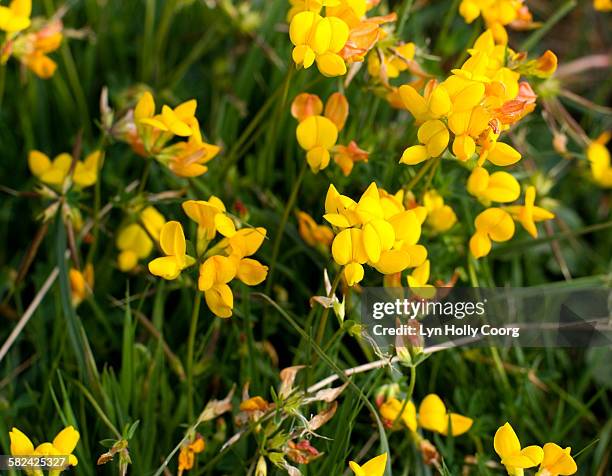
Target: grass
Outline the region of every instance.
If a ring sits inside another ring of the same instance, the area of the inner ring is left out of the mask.
[[[82,30],[83,39],[68,39],[53,56],[60,66],[52,79],[44,81],[20,70],[16,60],[0,66],[0,194],[0,342],[11,342],[0,355],[0,454],[10,453],[8,431],[16,426],[38,442],[47,441],[68,424],[80,431],[75,475],[122,474],[157,475],[177,474],[177,454],[185,438],[201,432],[207,444],[190,475],[253,475],[260,455],[267,457],[269,476],[287,472],[272,464],[287,449],[276,443],[311,418],[337,405],[334,416],[309,441],[323,456],[299,467],[304,475],[345,475],[351,458],[364,461],[387,450],[391,456],[387,475],[505,475],[492,446],[496,429],[509,420],[525,445],[553,441],[572,448],[581,475],[608,475],[612,434],[610,349],[462,348],[433,353],[415,368],[385,365],[366,342],[358,338],[359,295],[349,293],[345,321],[308,300],[326,294],[322,273],[327,269],[333,282],[339,271],[329,256],[307,245],[299,236],[294,210],[306,210],[321,224],[325,197],[330,182],[345,194],[358,197],[372,180],[391,192],[406,186],[419,198],[431,185],[441,192],[459,215],[459,223],[444,236],[425,232],[434,277],[447,282],[456,272],[460,285],[503,286],[580,289],[586,283],[609,283],[611,270],[610,195],[590,182],[582,143],[568,142],[570,159],[555,151],[540,107],[512,132],[527,147],[536,171],[521,166],[515,171],[527,183],[545,183],[558,217],[551,232],[533,241],[525,232],[498,246],[486,260],[473,261],[465,247],[476,212],[465,196],[465,168],[446,158],[410,168],[396,164],[404,148],[416,142],[416,129],[408,113],[390,108],[361,72],[348,87],[313,70],[294,70],[285,20],[286,0],[250,1],[242,8],[229,1],[81,1],[68,2],[64,26]],[[167,283],[146,273],[124,274],[116,268],[115,234],[138,191],[168,217],[186,222],[179,209],[184,198],[204,199],[217,194],[237,216],[244,205],[248,224],[267,228],[268,238],[256,256],[270,267],[269,281],[256,288],[233,285],[236,303],[232,319],[219,320],[201,303],[191,274]],[[148,165],[125,145],[103,136],[99,103],[102,88],[106,86],[115,112],[128,108],[146,85],[159,101],[175,105],[192,97],[198,100],[198,117],[208,140],[224,147],[206,175],[180,180],[155,163]],[[332,166],[316,176],[304,167],[304,152],[297,146],[289,104],[297,94],[308,90],[324,98],[343,87],[352,107],[342,143],[355,139],[372,154],[368,163],[358,163],[349,178]],[[27,167],[27,151],[37,148],[51,155],[71,150],[81,137],[84,152],[104,145],[107,155],[98,184],[75,197],[90,233],[75,233],[74,241],[59,218],[42,227],[39,218],[46,203],[31,193],[37,186]],[[398,13],[403,38],[418,43],[425,71],[441,75],[457,64],[482,27],[480,19],[468,26],[456,12],[457,1],[416,2],[384,0],[378,11],[391,7]],[[375,402],[380,387],[391,383],[418,402],[431,391],[440,395],[451,410],[475,418],[469,433],[452,439],[424,432],[441,455],[440,471],[426,464],[408,430],[391,431],[382,424]],[[562,64],[605,49],[610,39],[604,14],[593,12],[589,2],[568,2],[559,7],[533,3],[534,16],[545,25],[535,32],[511,33],[512,45],[523,45],[534,56],[551,47]],[[75,257],[95,266],[95,290],[77,307],[72,306],[69,273]],[[612,127],[610,113],[582,108],[559,98],[591,138]],[[236,422],[244,385],[251,394],[277,404],[257,421]],[[611,95],[611,84],[594,72],[594,80],[567,88],[599,104]],[[308,401],[304,392],[335,377],[333,386],[348,385],[338,397]],[[298,372],[292,398],[280,399],[281,369],[294,365],[308,366]],[[51,15],[62,2],[34,2],[35,14]],[[233,388],[232,409],[222,415],[210,413]],[[381,285],[380,275],[368,272],[363,285]],[[113,462],[97,467],[98,456],[115,451]],[[565,261],[573,279],[565,281],[559,256]]]

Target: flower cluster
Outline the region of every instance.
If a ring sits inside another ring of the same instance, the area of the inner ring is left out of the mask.
[[[294,46],[292,57],[296,65],[308,68],[316,62],[318,69],[324,75],[330,77],[345,75],[347,71],[347,64],[364,61],[366,55],[385,34],[380,25],[396,20],[396,14],[367,18],[366,12],[380,2],[376,0],[290,0],[292,7],[288,16],[290,23],[289,32],[291,41]],[[325,16],[320,15],[325,6]]]
[[[0,30],[5,31],[5,38],[0,44],[0,63],[5,64],[12,55],[19,61],[38,76],[44,79],[50,78],[57,68],[57,64],[47,55],[60,48],[63,38],[63,25],[60,19],[54,18],[49,20],[42,18],[31,19],[32,0],[14,0],[7,6],[0,6]]]
[[[44,184],[49,186],[57,190],[64,190],[69,184],[73,184],[79,188],[86,188],[95,184],[98,179],[99,171],[102,165],[103,155],[101,151],[95,151],[87,155],[83,161],[78,160],[74,161],[72,156],[67,153],[60,154],[52,160],[45,154],[36,150],[29,152],[28,161],[28,165],[33,175]]]
[[[183,203],[182,207],[187,216],[197,224],[197,235],[196,250],[198,259],[187,254],[187,245],[182,225],[176,221],[169,221],[162,226],[159,235],[159,245],[165,256],[153,260],[148,264],[149,271],[154,275],[169,280],[177,279],[183,270],[199,262],[198,289],[203,292],[209,309],[218,317],[226,318],[231,317],[234,305],[233,294],[228,284],[236,278],[249,286],[257,285],[264,281],[267,275],[268,267],[249,257],[257,252],[266,237],[265,228],[244,228],[237,230],[233,221],[227,214],[225,206],[221,200],[213,196],[208,201],[198,200],[189,200]],[[217,234],[223,235],[222,239],[210,247]]]
[[[392,195],[381,189],[373,182],[357,202],[346,196],[339,193],[334,186],[330,185],[325,202],[325,218],[334,228],[336,235],[332,244],[332,254],[336,263],[344,267],[344,276],[349,287],[359,283],[364,277],[363,265],[367,264],[384,274],[398,273],[408,268],[422,265],[427,257],[427,251],[424,246],[417,244],[421,234],[421,227],[427,212],[422,208],[406,209],[403,203],[404,195],[402,191]]]
[[[291,107],[291,114],[299,123],[296,131],[296,135],[299,145],[307,152],[306,159],[312,171],[316,173],[324,169],[329,165],[332,155],[335,162],[347,176],[352,172],[355,162],[367,161],[369,156],[368,152],[360,149],[354,141],[350,142],[348,146],[337,145],[338,137],[345,125],[349,112],[349,106],[346,97],[340,93],[334,93],[328,99],[325,105],[317,95],[306,93],[302,93],[295,98]]]
[[[161,112],[156,113],[156,105],[152,94],[146,90],[141,96],[134,109],[128,112],[128,114],[113,127],[113,134],[120,139],[128,143],[136,153],[146,158],[153,158],[166,167],[177,176],[187,178],[200,176],[206,173],[208,169],[206,164],[214,158],[220,151],[220,147],[204,142],[198,119],[195,116],[197,103],[195,99],[184,102],[173,108],[167,105],[162,106]],[[175,137],[182,138],[179,142],[170,143]]]
[[[486,26],[494,32],[497,38],[507,40],[507,34],[504,27],[509,25],[515,29],[530,29],[538,26],[533,20],[531,13],[523,0],[462,0],[459,6],[459,12],[467,23],[471,23],[480,16],[484,19]]]
[[[72,454],[76,447],[80,437],[79,433],[71,425],[64,429],[50,442],[43,443],[35,448],[30,439],[22,432],[18,428],[13,428],[9,433],[11,455],[16,457],[23,456],[68,456],[68,464],[63,468],[54,470],[53,474],[59,475],[62,471],[78,464],[77,458]],[[43,474],[39,469],[37,474]]]
[[[577,466],[571,455],[571,448],[568,447],[564,449],[552,442],[547,443],[542,447],[536,445],[528,446],[523,448],[512,426],[507,422],[496,431],[494,439],[494,448],[510,476],[522,476],[525,469],[540,466],[536,476],[566,476],[576,474]]]

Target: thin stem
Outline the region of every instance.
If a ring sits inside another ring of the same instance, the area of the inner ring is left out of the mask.
[[[410,380],[408,390],[406,396],[403,400],[402,406],[400,410],[393,421],[391,427],[394,427],[399,421],[404,413],[406,407],[407,407],[408,403],[411,399],[414,392],[415,385],[416,379],[416,366],[411,364],[410,369]]]
[[[196,290],[194,301],[188,340],[187,359],[187,363],[186,367],[187,371],[187,388],[188,410],[188,419],[193,421],[194,415],[193,388],[194,352],[195,354],[195,341],[197,330],[202,293]]]
[[[437,162],[430,159],[420,168],[418,172],[411,180],[406,186],[406,190],[411,191],[425,175],[430,168]]]
[[[306,170],[308,166],[305,160],[295,182],[291,193],[286,205],[274,240],[273,249],[270,265],[270,271],[267,280],[265,293],[269,295],[273,281],[273,278],[280,249],[280,246],[289,217],[289,216],[297,198]]]
[[[316,343],[320,346],[322,341],[330,310],[330,308],[328,307],[324,309],[318,329],[316,339]],[[340,282],[344,270],[340,270],[336,276],[333,283],[330,291],[327,297],[329,298],[333,296]]]

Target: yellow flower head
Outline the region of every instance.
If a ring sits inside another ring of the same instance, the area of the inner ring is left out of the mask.
[[[372,183],[357,202],[341,194],[331,185],[328,191],[325,204],[326,213],[323,217],[338,231],[332,245],[332,255],[337,264],[344,266],[344,275],[349,286],[359,283],[363,278],[364,274],[363,264],[368,264],[384,274],[394,274],[407,268],[419,266],[425,261],[427,253],[424,247],[417,245],[421,232],[421,221],[417,212],[413,210],[406,210],[402,204],[390,199],[387,193],[378,189],[375,183]]]
[[[88,296],[92,293],[94,282],[94,271],[92,263],[88,263],[82,272],[72,267],[69,271],[69,279],[71,290],[72,305],[76,307]]]
[[[296,131],[296,136],[300,147],[307,152],[307,161],[311,169],[315,173],[327,167],[331,158],[331,151],[336,144],[339,132],[344,127],[349,111],[348,100],[340,93],[332,93],[325,106],[324,115],[320,115],[323,108],[321,100],[317,96],[306,93],[297,96],[293,102],[291,110],[293,116],[300,121]]]
[[[9,433],[10,445],[10,449],[11,455],[16,456],[27,456],[34,455],[34,448],[33,444],[29,438],[22,432],[18,428],[13,428]]]
[[[36,150],[32,150],[28,157],[28,164],[31,171],[39,180],[45,184],[58,189],[62,189],[71,170],[73,160],[71,155],[67,153],[60,154],[52,160],[45,154]],[[77,187],[84,188],[92,186],[96,183],[103,156],[102,151],[94,151],[87,156],[83,161],[76,161],[72,175],[72,181]]]
[[[348,146],[341,145],[336,147],[336,152],[334,155],[334,161],[340,168],[345,176],[349,176],[356,162],[367,162],[369,159],[369,152],[360,148],[355,141],[351,141]]]
[[[226,237],[232,236],[236,231],[235,225],[231,218],[226,214],[226,208],[222,201],[215,196],[211,196],[208,201],[198,200],[190,200],[183,202],[182,207],[189,218],[198,224],[198,238],[208,242],[214,239],[217,232]]]
[[[349,461],[349,466],[355,475],[356,476],[384,476],[386,468],[388,456],[387,453],[385,453],[370,460],[363,465],[359,465],[353,461]]]
[[[29,27],[31,23],[30,19],[32,6],[31,0],[14,0],[7,6],[0,6],[0,29],[10,34],[16,33]]]
[[[68,426],[59,433],[57,435],[51,443],[47,442],[42,444],[35,448],[29,438],[17,428],[13,428],[9,433],[11,455],[16,456],[68,456],[68,464],[62,470],[69,467],[78,465],[78,459],[72,454],[76,447],[80,438],[79,433],[72,426]],[[59,474],[61,470],[56,470],[55,474]]]
[[[303,11],[293,17],[290,24],[290,39],[294,46],[292,56],[296,65],[308,68],[316,61],[319,71],[324,75],[330,77],[345,75],[347,70],[344,59],[338,54],[346,44],[349,36],[349,26],[340,18],[332,16],[324,18],[314,11]]]
[[[454,413],[448,413],[445,405],[438,395],[434,394],[429,394],[424,398],[419,407],[419,425],[425,429],[436,432],[446,436],[450,433],[454,436],[458,436],[466,432],[471,428],[473,421],[471,418]]]
[[[492,246],[492,241],[499,242],[504,242],[510,240],[514,234],[515,228],[514,223],[510,214],[501,208],[489,208],[478,215],[475,220],[475,225],[476,231],[470,240],[469,244],[472,254],[477,258],[483,257],[489,254]]]
[[[168,221],[162,228],[160,234],[160,247],[166,256],[158,258],[150,262],[148,266],[149,270],[152,274],[163,278],[167,280],[173,280],[177,278],[182,270],[194,264],[196,259],[186,254],[186,242],[182,226],[178,221]]]
[[[511,425],[507,422],[501,427],[497,431],[494,437],[494,449],[501,459],[501,463],[505,466],[507,471],[510,476],[523,476],[523,469],[530,468],[536,466],[542,462],[544,455],[542,448],[535,445],[522,448],[519,440]]]
[[[298,226],[298,231],[302,239],[310,246],[315,247],[320,246],[327,250],[328,250],[333,240],[334,234],[330,227],[317,224],[313,218],[305,212],[299,211],[297,212]]]
[[[135,269],[140,259],[147,258],[153,250],[154,243],[159,241],[161,230],[166,222],[164,216],[152,206],[148,206],[140,212],[140,223],[132,223],[120,229],[116,239],[116,245],[120,252],[118,259],[118,268],[123,272],[128,272]]]
[[[603,12],[611,12],[612,10],[612,0],[593,0],[593,5],[594,9]]]
[[[391,397],[384,402],[379,408],[379,412],[386,424],[391,425],[398,417],[404,407],[400,420],[405,426],[413,432],[417,432],[417,424],[416,407],[412,401],[405,402],[401,401],[394,397]]]
[[[472,172],[467,183],[467,189],[470,194],[476,197],[487,206],[492,202],[506,203],[515,201],[520,195],[520,186],[515,177],[506,172],[501,171],[490,174],[484,167],[476,167]]]
[[[529,186],[526,191],[525,196],[525,205],[521,206],[510,206],[505,209],[517,220],[520,222],[523,227],[532,237],[537,238],[538,234],[536,226],[536,222],[544,221],[552,219],[556,216],[552,213],[545,209],[534,205],[536,193],[535,187]]]
[[[445,204],[442,196],[436,190],[429,190],[424,195],[423,200],[423,204],[427,212],[427,217],[426,222],[434,230],[441,233],[445,232],[452,228],[457,221],[456,214],[450,206]]]
[[[571,448],[569,447],[564,449],[554,443],[546,443],[543,448],[543,458],[539,469],[538,476],[567,476],[575,474],[577,471],[577,466],[571,455]]]

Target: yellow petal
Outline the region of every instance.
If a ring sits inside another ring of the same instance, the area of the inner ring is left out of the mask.
[[[363,228],[363,240],[366,253],[370,262],[375,263],[379,260],[382,246],[378,234],[375,229],[372,225],[368,223]]]
[[[171,256],[176,256],[180,257],[185,255],[186,251],[186,243],[182,225],[176,221],[168,221],[162,228],[160,234],[160,245],[165,254]]]
[[[34,150],[29,153],[28,158],[28,165],[33,175],[40,177],[44,173],[51,168],[51,161],[47,155],[37,150]]]
[[[519,152],[509,145],[501,142],[496,142],[493,147],[488,154],[487,159],[495,165],[500,166],[506,166],[514,164],[521,160],[521,155]]]
[[[447,428],[447,418],[446,407],[440,398],[440,397],[435,394],[429,394],[424,398],[419,407],[419,424],[425,429],[441,433]]]
[[[404,85],[399,88],[400,96],[405,108],[409,110],[416,119],[418,120],[426,115],[428,111],[426,100],[416,91],[416,89],[409,85]]]
[[[502,460],[507,457],[520,452],[521,448],[520,442],[511,425],[507,422],[501,427],[499,427],[494,436],[494,448],[496,452]]]
[[[63,430],[54,438],[53,442],[53,446],[63,455],[69,455],[73,452],[76,447],[80,437],[79,433],[78,433],[73,426],[69,426]]]
[[[488,255],[491,249],[492,245],[491,241],[486,233],[477,231],[471,238],[469,242],[470,251],[473,255],[477,259]]]
[[[400,250],[390,250],[382,252],[378,261],[372,265],[382,274],[392,274],[400,272],[409,267],[411,260],[410,255],[404,251]]]
[[[405,150],[400,160],[400,163],[410,165],[416,165],[426,160],[430,157],[425,146],[421,145],[417,145],[409,147]]]
[[[332,255],[337,264],[342,265],[340,266],[347,265],[352,259],[352,251],[353,247],[351,237],[351,233],[350,229],[345,229],[340,232],[334,239],[332,246]]]
[[[450,413],[450,426],[452,429],[452,436],[458,436],[467,432],[471,427],[473,423],[472,419],[468,417],[454,413]],[[442,434],[447,435],[449,431],[449,426],[447,426]]]
[[[316,57],[317,66],[319,70],[324,76],[329,77],[334,77],[341,76],[346,74],[347,70],[346,64],[343,58],[337,54],[333,53],[326,53],[320,55]]]
[[[155,113],[155,104],[154,99],[150,92],[147,91],[142,94],[135,108],[134,113],[134,118],[136,123],[139,123],[142,119],[147,118],[153,117]]]
[[[148,268],[151,274],[155,275],[167,280],[173,280],[177,278],[182,270],[181,265],[175,256],[167,256],[154,259],[148,264]]]
[[[543,457],[541,463],[541,469],[546,469],[553,475],[574,475],[577,471],[577,466],[574,460],[570,455],[571,449],[569,448],[564,449],[554,443],[546,443],[543,448]]]
[[[387,452],[372,459],[365,463],[362,467],[363,470],[367,476],[383,476],[385,472],[386,468],[387,460]]]
[[[220,284],[222,285],[217,285],[205,292],[205,298],[208,308],[217,316],[223,318],[228,318],[232,316],[233,306],[233,295],[231,290],[227,284]]]
[[[362,265],[358,263],[348,263],[344,269],[344,275],[347,282],[348,286],[352,286],[358,283],[363,279],[364,275],[364,270]]]
[[[16,456],[28,456],[34,454],[34,447],[32,443],[28,437],[22,432],[18,428],[13,428],[9,433],[11,455]]]
[[[237,277],[244,283],[250,286],[254,286],[259,284],[267,278],[268,267],[253,259],[245,258],[240,260],[237,272]]]

